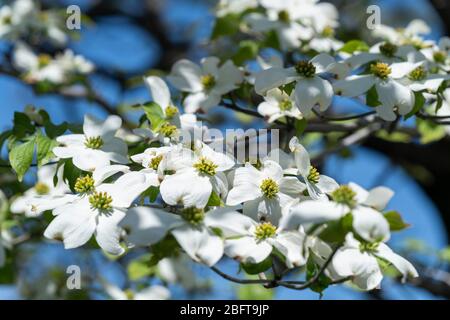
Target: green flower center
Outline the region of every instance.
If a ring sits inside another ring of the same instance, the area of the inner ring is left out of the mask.
[[[254,235],[255,234],[256,239],[260,240],[264,240],[268,238],[274,237],[276,234],[276,232],[277,228],[269,222],[263,222],[256,227],[255,231]]]
[[[278,19],[283,22],[288,23],[290,20],[290,16],[288,11],[284,10],[283,10],[278,13]]]
[[[205,157],[201,157],[198,162],[193,165],[193,167],[199,171],[199,172],[210,176],[214,176],[216,173],[216,169],[219,167],[215,163]]]
[[[87,193],[95,190],[95,182],[93,178],[89,175],[85,175],[87,176],[77,178],[74,188],[74,190],[78,193]]]
[[[10,15],[3,17],[2,22],[2,24],[8,25],[12,23],[12,16]]]
[[[409,76],[408,74],[409,79],[416,81],[419,81],[425,79],[427,75],[427,72],[423,66],[420,66],[410,72]]]
[[[174,106],[171,106],[171,105],[167,107],[166,108],[165,110],[166,118],[171,119],[178,113],[178,108]]]
[[[287,99],[282,100],[279,104],[279,107],[281,111],[286,111],[291,110],[293,105],[291,100]]]
[[[320,174],[317,168],[311,166],[310,171],[307,178],[310,182],[315,183],[315,184],[318,183],[320,178]]]
[[[38,64],[39,68],[41,68],[45,67],[50,64],[50,63],[52,59],[50,55],[44,54],[42,54],[38,56]]]
[[[379,243],[375,242],[376,243],[362,242],[361,242],[359,246],[360,251],[363,252],[372,252],[376,251],[379,245]]]
[[[384,80],[386,80],[391,73],[392,72],[390,66],[389,68],[388,64],[380,62],[378,62],[376,63],[371,65],[370,68],[371,73],[380,78]]]
[[[260,186],[261,191],[266,198],[271,199],[275,198],[277,195],[279,191],[279,187],[277,183],[272,179],[270,178],[268,178],[263,180]]]
[[[37,194],[40,195],[47,195],[50,191],[50,189],[48,185],[44,183],[40,182],[38,182],[35,186],[34,188]]]
[[[190,223],[195,225],[200,224],[203,220],[205,216],[203,209],[200,209],[193,207],[189,208],[187,208],[182,211],[181,215],[184,220]]]
[[[174,136],[177,131],[177,127],[176,126],[169,123],[165,123],[160,127],[159,131],[166,137],[170,137]]]
[[[88,148],[96,150],[101,148],[104,144],[104,143],[103,139],[99,136],[97,137],[92,137],[86,138],[85,142],[85,146]]]
[[[352,208],[353,207],[357,204],[356,199],[356,194],[349,186],[345,185],[341,186],[332,193],[331,196],[334,201],[338,203],[346,205]]]
[[[105,192],[95,192],[89,197],[89,201],[93,209],[94,208],[100,210],[108,210],[112,208],[112,202],[113,200],[109,194]]]
[[[155,170],[157,170],[163,158],[163,156],[161,155],[154,157],[151,159],[149,167]]]
[[[444,64],[446,60],[447,56],[446,52],[442,51],[436,51],[435,53],[434,51],[433,57],[434,61],[441,64]]]
[[[203,75],[200,80],[203,86],[206,90],[210,90],[211,89],[215,86],[216,82],[216,81],[213,75],[209,74],[205,75]]]
[[[309,78],[315,77],[314,76],[316,72],[316,67],[310,62],[306,60],[301,60],[303,61],[299,61],[296,65],[295,68],[298,74],[304,77]]]
[[[135,295],[133,291],[131,289],[127,289],[124,291],[125,297],[126,295],[127,300],[134,300]]]
[[[327,26],[323,29],[322,34],[322,36],[328,38],[330,38],[334,36],[335,35],[335,31],[332,27],[328,26]]]
[[[387,42],[382,45],[379,47],[381,53],[385,56],[393,58],[396,53],[398,49],[399,48],[395,45],[389,42]]]

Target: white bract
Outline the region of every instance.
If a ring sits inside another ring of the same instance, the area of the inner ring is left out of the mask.
[[[180,204],[186,207],[204,208],[207,204],[210,197],[213,191],[222,198],[226,196],[228,189],[227,179],[224,172],[230,169],[234,166],[234,160],[222,153],[215,151],[205,144],[197,141],[194,151],[183,147],[172,150],[163,160],[164,170],[173,172],[173,174],[166,175],[160,186],[161,196],[166,203],[170,205],[176,205]]]
[[[62,178],[63,174],[63,168],[60,168],[56,173],[57,165],[47,165],[38,169],[37,176],[37,181],[34,187],[27,190],[24,194],[13,201],[10,208],[11,212],[16,213],[23,213],[28,217],[33,217],[48,209],[45,206],[39,205],[37,199],[42,197],[54,199],[61,197],[70,192],[69,187],[64,182]],[[54,183],[54,178],[57,174],[58,181],[55,187]],[[53,204],[48,203],[53,207]]]
[[[152,185],[146,175],[138,172],[126,173],[111,184],[105,183],[97,186],[86,194],[79,197],[73,202],[56,208],[52,213],[56,216],[45,231],[44,236],[50,239],[62,240],[66,249],[75,248],[84,245],[94,235],[99,246],[108,253],[116,255],[120,255],[125,251],[120,242],[123,230],[118,226],[119,222],[124,218],[126,211],[137,197]]]
[[[223,95],[237,88],[239,84],[243,81],[243,72],[236,67],[230,59],[221,65],[220,60],[216,57],[203,58],[200,66],[188,60],[181,60],[174,64],[171,73],[167,78],[175,87],[181,91],[189,93],[184,102],[185,111],[188,113],[199,111],[207,112],[210,108],[219,104]]]
[[[331,193],[331,201],[325,200],[317,201],[307,200],[291,207],[289,213],[284,216],[280,222],[280,226],[289,230],[296,229],[299,225],[306,224],[320,224],[341,219],[349,213],[352,217],[352,227],[355,232],[366,241],[371,242],[387,241],[390,237],[390,230],[389,223],[379,210],[384,209],[389,200],[393,196],[393,192],[389,189],[384,187],[378,187],[373,189],[369,192],[352,182],[347,186],[342,186]]]
[[[385,263],[390,264],[402,274],[402,280],[404,281],[409,278],[418,277],[418,273],[410,262],[393,252],[386,244],[382,243],[369,244],[356,240],[352,233],[347,234],[344,246],[338,249],[331,262],[329,270],[333,278],[342,279],[342,278],[351,277],[351,281],[363,290],[372,290],[380,287],[381,280],[383,279],[382,267],[380,264]]]
[[[114,300],[166,300],[170,299],[170,291],[165,287],[158,285],[153,285],[138,291],[130,290],[132,289],[123,290],[115,285],[102,280],[103,287],[108,295]]]
[[[233,179],[233,186],[229,192],[226,201],[226,205],[233,206],[244,203],[243,212],[257,220],[263,219],[275,222],[279,220],[282,214],[282,209],[294,196],[302,193],[306,187],[294,177],[283,177],[283,170],[278,163],[271,160],[266,160],[261,165],[260,169],[247,162],[244,167],[237,168],[234,172]]]
[[[382,62],[378,62],[370,65],[370,74],[358,75],[352,75],[342,80],[339,80],[333,84],[334,90],[336,94],[348,97],[358,97],[368,92],[374,86],[380,103],[376,108],[377,114],[383,119],[387,121],[393,121],[397,118],[396,114],[405,115],[411,111],[415,102],[415,97],[413,91],[407,86],[401,83],[399,80],[406,77],[417,68],[421,66],[422,62],[416,63],[402,62],[389,65]]]
[[[61,146],[54,148],[53,151],[56,156],[62,159],[72,159],[74,165],[84,171],[93,171],[97,168],[109,165],[113,162],[123,164],[128,163],[128,151],[127,144],[122,140],[115,137],[117,130],[121,127],[122,121],[120,117],[116,116],[110,116],[103,122],[99,121],[91,116],[86,114],[84,121],[83,134],[71,134],[58,137],[57,140]]]
[[[325,111],[330,106],[333,96],[333,89],[330,83],[321,77],[322,74],[328,72],[336,72],[338,65],[332,57],[326,54],[319,54],[310,61],[306,60],[299,61],[295,67],[286,68],[275,67],[262,71],[256,75],[255,90],[258,94],[264,95],[268,90],[282,86],[290,83],[295,82],[295,87],[292,93],[297,106],[303,115],[308,115],[314,106],[319,105],[321,111]]]
[[[211,211],[205,213],[202,209],[191,208],[187,208],[181,211],[180,215],[175,215],[171,213],[158,209],[146,207],[137,207],[129,210],[127,214],[120,224],[123,227],[128,230],[128,234],[127,239],[131,244],[139,246],[149,246],[160,241],[170,232],[184,251],[195,261],[211,266],[215,265],[222,257],[224,248],[224,240],[216,234],[213,228],[221,228],[226,226],[229,222],[229,218],[236,218],[242,215],[236,212],[229,212],[231,209],[222,208]]]

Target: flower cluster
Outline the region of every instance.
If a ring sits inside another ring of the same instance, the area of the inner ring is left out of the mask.
[[[65,24],[65,17],[57,10],[41,10],[37,2],[33,0],[15,0],[9,5],[3,5],[0,9],[0,39],[15,40],[19,40],[25,38],[38,38],[42,40],[48,40],[58,46],[62,46],[66,44],[68,40],[67,30]]]
[[[67,249],[84,246],[94,237],[98,245],[108,254],[121,255],[135,247],[147,248],[166,271],[186,258],[213,268],[225,256],[235,260],[248,273],[259,274],[272,269],[275,283],[283,286],[282,275],[294,269],[307,270],[307,281],[321,279],[314,289],[322,292],[328,285],[349,281],[362,290],[379,288],[384,274],[393,270],[404,280],[418,275],[412,264],[392,251],[386,244],[393,232],[406,227],[399,214],[385,209],[394,192],[384,186],[368,190],[354,183],[341,184],[321,172],[305,147],[303,133],[309,122],[326,119],[336,97],[359,98],[372,110],[360,117],[346,118],[352,122],[338,127],[346,132],[376,128],[388,127],[394,130],[397,122],[415,115],[421,120],[428,116],[450,116],[449,71],[450,40],[444,37],[437,43],[422,37],[430,30],[423,22],[417,20],[400,30],[381,25],[372,34],[381,41],[370,46],[357,40],[344,43],[335,38],[335,29],[339,27],[337,10],[333,5],[312,0],[221,0],[217,10],[217,20],[237,19],[236,31],[255,41],[240,42],[240,48],[247,47],[232,57],[207,56],[198,64],[186,59],[176,62],[167,77],[149,76],[143,79],[153,99],[137,107],[144,113],[138,124],[122,128],[123,120],[118,112],[102,121],[86,114],[82,129],[65,135],[66,128],[60,132],[51,151],[55,163],[39,169],[37,183],[22,196],[13,201],[10,211],[34,218],[49,210],[55,216],[44,232],[45,238],[62,241]],[[229,147],[219,148],[212,130],[196,120],[217,106],[223,106],[264,119],[272,129],[284,128],[284,143],[263,155],[248,155],[244,161],[237,160]],[[17,42],[14,53],[14,64],[28,83],[48,81],[54,84],[69,84],[72,78],[94,71],[91,63],[69,51],[54,57],[35,54],[25,43]],[[12,10],[5,6],[0,10],[0,35],[11,37],[22,32],[25,10]],[[118,298],[167,297],[167,293],[158,286],[143,292],[123,292],[105,283],[110,295]],[[263,59],[266,47],[277,49],[279,53]],[[343,148],[356,143],[350,134]],[[33,2],[18,0],[14,5]],[[215,36],[221,32],[216,25]]]

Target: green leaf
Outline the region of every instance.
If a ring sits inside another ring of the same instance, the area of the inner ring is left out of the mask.
[[[410,226],[410,225],[404,222],[401,216],[398,212],[394,211],[390,211],[385,213],[384,212],[384,217],[385,217],[389,224],[391,232],[392,231],[399,231],[404,229]]]
[[[216,192],[212,191],[208,201],[207,206],[222,206],[223,204],[222,199],[220,197]]]
[[[162,109],[158,104],[154,102],[151,102],[144,105],[143,106],[144,111],[147,117],[147,118],[150,122],[152,130],[156,130],[157,129],[166,121],[164,113]]]
[[[77,167],[73,165],[72,159],[66,159],[64,165],[63,180],[67,183],[72,191],[75,192],[74,188],[75,186],[76,180],[83,174],[82,170],[78,169]]]
[[[150,248],[152,255],[150,261],[150,266],[155,266],[158,262],[167,257],[175,256],[179,251],[179,246],[177,240],[173,236],[169,234],[163,239],[159,242],[151,246]]]
[[[411,112],[406,115],[405,116],[405,120],[411,117],[421,110],[425,103],[425,99],[422,93],[420,92],[415,92],[415,104]]]
[[[237,65],[241,65],[246,61],[253,59],[257,56],[259,49],[259,45],[255,41],[249,40],[244,40],[240,42],[238,51],[237,52],[234,56],[233,58],[233,62]]]
[[[35,127],[32,123],[31,120],[25,113],[15,112],[14,115],[13,123],[14,125],[12,130],[15,137],[19,139],[23,138],[29,134],[33,134],[35,131]]]
[[[245,285],[237,287],[237,291],[236,294],[238,299],[241,300],[272,300],[274,297],[274,290],[272,290],[268,289],[261,285],[257,284],[253,284],[249,285]]]
[[[150,264],[151,254],[145,254],[132,261],[128,264],[127,270],[128,276],[131,281],[136,281],[146,277],[150,276],[154,273],[154,269]]]
[[[58,146],[58,143],[54,140],[47,137],[43,135],[39,132],[36,137],[37,154],[37,158],[38,166],[40,167],[45,164],[49,162],[54,156],[53,152],[52,151],[54,147]]]
[[[253,275],[258,274],[267,270],[272,267],[272,257],[268,256],[266,259],[261,262],[256,264],[248,263],[241,263],[241,267],[245,270],[246,273]]]
[[[234,14],[229,14],[222,17],[220,17],[215,20],[215,24],[213,28],[211,36],[211,40],[214,40],[220,37],[233,35],[239,31],[240,21],[240,15]]]
[[[333,243],[342,243],[345,239],[345,235],[353,229],[353,217],[351,213],[349,213],[337,221],[331,221],[327,223],[327,226],[319,235],[322,240]]]
[[[35,144],[35,137],[29,141],[22,144],[16,144],[12,149],[9,154],[9,160],[12,167],[17,174],[18,178],[20,182],[22,181],[24,176],[30,167],[32,163],[34,154]]]
[[[439,255],[438,253],[440,259],[446,262],[450,262],[450,247],[447,247],[439,251]]]
[[[143,198],[148,197],[150,202],[152,203],[155,202],[160,192],[159,187],[152,186],[148,188],[142,195]]]
[[[301,118],[303,119],[296,119],[295,122],[295,134],[299,139],[301,136],[304,132],[307,126],[307,119],[305,118]]]
[[[359,40],[351,40],[347,42],[339,49],[339,51],[344,52],[351,54],[352,54],[356,51],[362,51],[366,52],[369,50],[369,46],[363,41]]]
[[[380,105],[381,103],[378,98],[378,94],[374,85],[372,88],[367,91],[366,98],[366,105],[372,107],[376,107]]]
[[[440,140],[446,136],[446,132],[444,126],[440,125],[428,120],[418,119],[416,119],[417,127],[417,129],[421,135],[420,142],[423,144],[427,144],[436,141]]]
[[[61,123],[63,124],[57,125],[56,125],[52,123],[48,114],[45,110],[39,110],[39,114],[43,119],[43,127],[44,125],[46,135],[50,138],[53,139],[62,135],[68,130],[68,123],[66,122]]]
[[[6,131],[0,134],[0,152],[5,142],[13,133],[13,131],[11,130],[7,130],[9,131]]]
[[[323,293],[323,292],[330,284],[332,282],[330,278],[328,277],[323,273],[322,273],[315,282],[313,282],[309,288],[313,291],[319,293],[321,297]],[[309,280],[315,276],[319,271],[319,267],[314,261],[311,257],[307,262],[306,271],[306,279]]]

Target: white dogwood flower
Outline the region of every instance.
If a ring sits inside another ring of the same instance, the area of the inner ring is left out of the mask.
[[[62,178],[63,176],[63,168],[59,168],[58,173],[56,173],[57,165],[47,165],[38,169],[37,174],[37,181],[35,185],[24,193],[23,196],[18,197],[11,203],[11,207],[10,209],[12,213],[23,213],[28,217],[34,217],[42,213],[41,209],[48,210],[45,206],[39,209],[36,202],[37,198],[44,196],[55,200],[65,195],[70,192],[69,188],[64,182]],[[57,174],[58,182],[56,186],[55,186],[53,181],[55,174]]]
[[[280,222],[280,226],[289,230],[297,228],[299,225],[311,223],[323,223],[340,219],[351,212],[353,230],[366,241],[371,242],[387,241],[390,237],[390,230],[389,223],[379,210],[383,210],[393,194],[391,190],[385,187],[378,187],[373,189],[369,192],[352,182],[348,186],[344,185],[333,191],[331,195],[332,201],[325,200],[317,201],[308,200],[291,207],[289,214],[285,215]]]
[[[3,5],[0,9],[0,38],[13,39],[19,38],[21,34],[25,33],[28,28],[36,18],[34,16],[36,12],[36,8],[34,2],[31,0],[16,0],[10,5]]]
[[[336,94],[348,97],[357,97],[362,95],[369,91],[374,85],[378,96],[378,99],[381,104],[375,108],[378,115],[383,119],[387,121],[394,121],[396,118],[396,112],[401,115],[407,115],[412,109],[415,102],[415,97],[413,91],[407,86],[402,84],[399,80],[407,76],[417,68],[421,66],[423,62],[414,63],[404,62],[398,63],[394,63],[390,65],[382,62],[378,62],[370,65],[370,74],[358,75],[352,75],[342,80],[339,80],[333,84],[334,90]]]
[[[335,180],[325,175],[320,174],[317,169],[312,166],[311,165],[309,154],[307,150],[300,144],[297,137],[293,137],[289,143],[289,147],[292,153],[295,166],[294,168],[286,168],[284,172],[299,176],[304,184],[305,184],[308,191],[308,194],[312,199],[317,200],[324,198],[328,194],[336,190],[339,186]],[[280,156],[284,156],[281,152]],[[286,163],[286,160],[282,162]]]
[[[54,148],[53,151],[56,156],[62,159],[72,159],[74,165],[84,171],[93,171],[97,168],[109,165],[113,162],[123,164],[129,163],[127,158],[128,150],[127,144],[122,140],[114,136],[123,123],[119,116],[109,116],[103,123],[87,114],[84,119],[83,134],[73,134],[61,136],[57,138],[57,142],[59,142],[61,146]]]
[[[249,163],[235,170],[233,178],[233,187],[229,192],[226,201],[226,205],[233,206],[244,203],[243,213],[257,220],[263,219],[275,222],[280,219],[284,205],[290,201],[293,195],[301,194],[305,189],[305,185],[300,182],[294,177],[283,177],[283,170],[278,163],[271,160],[265,160],[259,170],[254,166]]]
[[[201,67],[188,60],[183,59],[174,64],[168,79],[175,87],[181,91],[189,93],[184,102],[185,111],[190,114],[199,111],[207,112],[212,107],[219,104],[223,95],[237,88],[239,84],[243,81],[243,72],[236,67],[230,59],[220,66],[220,60],[216,57],[209,57],[201,60]]]
[[[159,285],[153,285],[137,291],[131,289],[123,290],[115,285],[105,281],[101,281],[106,293],[114,300],[166,300],[170,299],[170,291],[166,287]]]
[[[162,198],[167,204],[172,205],[181,204],[186,207],[204,208],[206,205],[213,191],[222,198],[226,196],[228,189],[227,180],[224,171],[231,169],[234,165],[234,160],[227,155],[223,153],[215,151],[204,143],[196,142],[194,150],[183,148],[173,149],[163,160],[164,170],[173,171],[173,174],[166,175],[160,186],[160,190]]]
[[[285,117],[290,117],[298,119],[303,118],[299,110],[295,105],[295,103],[293,95],[290,96],[283,91],[277,88],[275,88],[268,91],[264,97],[265,101],[259,104],[257,109],[259,113],[265,117],[269,123],[271,123],[280,118]]]
[[[94,235],[99,246],[107,252],[114,255],[120,255],[125,251],[120,244],[122,229],[118,225],[124,216],[127,210],[138,196],[152,185],[152,181],[149,180],[146,175],[138,172],[130,172],[121,176],[112,184],[104,183],[87,192],[84,196],[80,196],[76,201],[57,208],[53,212],[56,216],[44,232],[44,236],[49,239],[62,240],[66,249],[79,247],[85,244]],[[87,183],[83,186],[91,186],[91,183]]]
[[[232,209],[226,208],[220,208],[205,213],[203,209],[191,208],[186,208],[181,211],[180,216],[158,209],[146,207],[136,207],[129,210],[127,214],[120,224],[123,227],[128,231],[127,239],[131,244],[139,246],[149,246],[160,241],[170,232],[175,238],[183,250],[195,261],[211,266],[217,263],[222,258],[224,247],[224,240],[214,232],[213,228],[217,228],[221,229],[230,223],[230,219],[232,220],[242,215],[236,212],[228,212]]]
[[[256,75],[255,90],[258,94],[264,95],[269,90],[275,88],[294,82],[296,83],[293,93],[296,104],[302,114],[306,115],[310,114],[311,110],[315,105],[319,105],[322,112],[330,106],[333,96],[333,89],[331,85],[328,81],[321,78],[320,75],[327,72],[339,72],[336,67],[340,67],[331,56],[321,53],[309,61],[305,60],[299,61],[294,67],[286,68],[272,68],[262,71]]]
[[[63,53],[58,55],[54,58],[46,54],[36,55],[27,44],[20,42],[16,46],[13,53],[13,63],[17,69],[23,72],[26,80],[30,82],[47,81],[56,84],[63,84],[68,82],[76,76],[91,73],[94,68],[93,64],[80,55],[75,55],[71,50],[67,50]]]
[[[431,33],[431,28],[427,25],[425,21],[419,19],[415,19],[408,24],[405,28],[395,28],[385,25],[379,25],[371,32],[375,37],[382,38],[392,43],[402,45],[412,44],[418,46],[425,46],[431,42],[429,41],[424,42],[422,36]]]
[[[338,249],[331,262],[329,269],[332,276],[338,279],[341,278],[351,277],[351,281],[363,290],[371,290],[379,287],[383,277],[382,269],[379,260],[390,264],[402,274],[402,280],[404,281],[408,278],[418,277],[418,273],[412,264],[408,261],[395,253],[384,243],[366,243],[357,241],[351,232],[346,237],[344,246]]]
[[[266,221],[258,222],[247,216],[242,214],[238,216],[234,214],[228,217],[229,213],[224,213],[221,218],[228,222],[221,228],[225,241],[225,247],[224,251],[226,255],[243,263],[257,264],[265,260],[272,252],[274,248],[280,252],[285,258],[285,262],[288,268],[300,267],[306,263],[308,253],[304,246],[306,241],[306,235],[299,231],[289,231],[280,229],[270,222]]]

